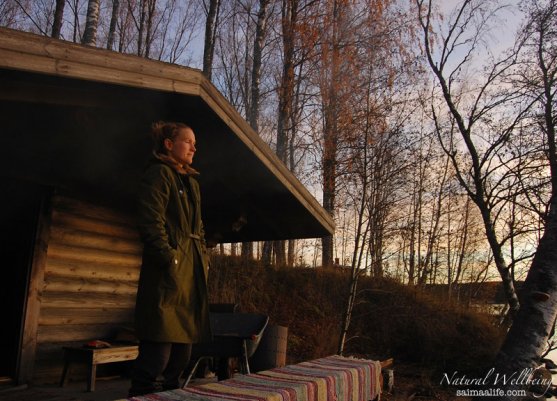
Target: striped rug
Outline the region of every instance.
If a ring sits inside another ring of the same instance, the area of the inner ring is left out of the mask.
[[[174,400],[193,401],[368,401],[379,397],[381,390],[381,366],[379,362],[338,356],[332,356],[315,360],[247,375],[237,375],[232,379],[188,388],[183,390],[179,389],[130,398],[131,401],[170,401]]]

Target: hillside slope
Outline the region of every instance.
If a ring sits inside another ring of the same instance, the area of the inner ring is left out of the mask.
[[[366,277],[360,281],[359,294],[354,313],[345,354],[363,356],[376,359],[394,358],[397,362],[418,364],[436,371],[456,370],[469,372],[478,371],[489,365],[502,339],[502,334],[487,318],[388,279],[371,279]],[[347,272],[318,269],[285,268],[279,269],[258,266],[242,267],[238,259],[214,257],[209,280],[211,303],[238,303],[240,311],[266,313],[272,322],[289,328],[287,362],[292,363],[335,354],[338,346],[340,328],[348,291],[349,277]]]

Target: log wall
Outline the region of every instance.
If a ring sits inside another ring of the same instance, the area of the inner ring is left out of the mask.
[[[67,197],[57,195],[53,197],[51,226],[41,295],[37,334],[37,346],[33,382],[43,383],[58,381],[62,368],[62,345],[81,344],[94,339],[110,339],[118,327],[133,327],[133,311],[141,260],[141,244],[131,218],[113,210]]]

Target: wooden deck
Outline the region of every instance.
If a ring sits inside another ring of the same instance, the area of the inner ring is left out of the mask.
[[[102,377],[97,379],[95,392],[87,392],[84,380],[75,381],[71,381],[64,387],[60,387],[57,383],[43,385],[15,387],[0,387],[0,401],[107,401],[121,399],[127,396],[130,384],[130,379],[121,377]],[[216,380],[216,378],[208,379],[193,379],[190,386],[195,386],[208,383]]]
[[[72,382],[68,383],[65,387],[61,387],[57,384],[52,384],[36,386],[8,387],[0,388],[0,401],[12,401],[14,400],[23,401],[102,401],[115,400],[121,398],[126,397],[130,383],[129,379],[125,378],[113,378],[109,380],[100,378],[97,381],[96,391],[92,392],[87,392],[86,387],[83,381]]]

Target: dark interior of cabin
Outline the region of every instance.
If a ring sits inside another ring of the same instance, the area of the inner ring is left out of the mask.
[[[3,189],[0,193],[0,259],[2,265],[2,273],[3,277],[0,281],[0,300],[2,319],[2,327],[0,335],[0,377],[14,377],[16,373],[18,353],[20,346],[25,302],[27,298],[27,288],[39,212],[44,193],[44,188],[29,182],[10,179],[3,179],[2,185]]]

